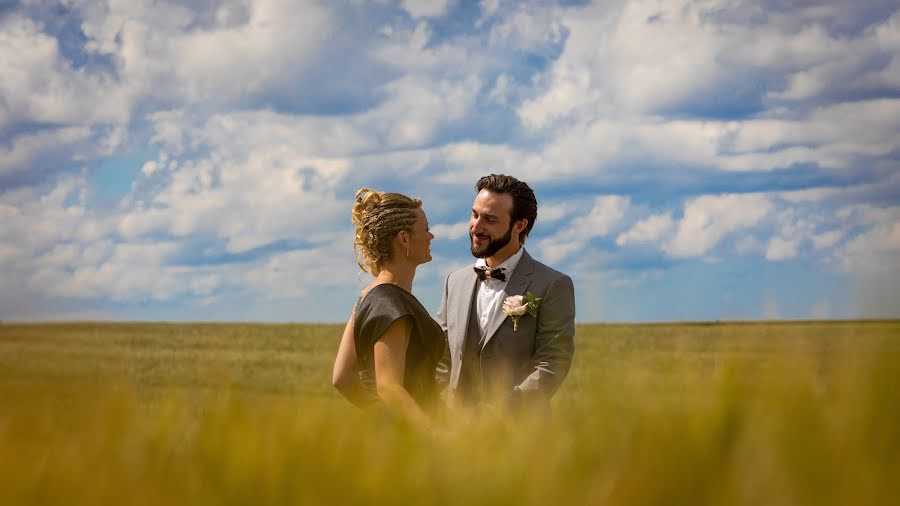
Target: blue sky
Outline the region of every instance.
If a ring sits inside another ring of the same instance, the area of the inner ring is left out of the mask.
[[[403,192],[423,199],[435,236],[434,261],[419,268],[413,292],[435,310],[445,274],[470,262],[466,226],[477,177],[506,172],[529,182],[539,198],[539,215],[526,247],[533,256],[574,277],[579,322],[900,317],[900,6],[894,1],[827,2],[659,1],[586,2],[225,0],[131,1],[0,2],[0,320],[168,320],[343,321],[367,278],[354,264],[350,210],[357,187]]]

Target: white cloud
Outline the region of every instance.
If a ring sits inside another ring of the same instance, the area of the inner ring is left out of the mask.
[[[877,25],[874,31],[880,47],[886,51],[900,51],[900,11],[897,11],[881,24]]]
[[[86,182],[78,178],[66,178],[45,194],[31,188],[0,194],[0,213],[4,218],[4,227],[0,227],[0,265],[13,284],[19,284],[29,293],[52,297],[130,301],[147,299],[164,300],[189,291],[189,273],[185,269],[166,265],[168,256],[178,251],[180,246],[174,241],[141,241],[121,243],[115,240],[115,221],[110,217],[97,215],[82,205],[81,198]]]
[[[676,100],[702,88],[704,83],[714,80],[721,71],[716,57],[722,46],[722,40],[715,29],[702,21],[702,12],[695,4],[672,2],[634,2],[626,5],[611,44],[615,55],[612,76],[612,87],[617,97],[628,109],[647,111],[670,105]]]
[[[574,240],[570,242],[564,242],[561,238],[557,237],[542,240],[538,242],[538,247],[541,253],[541,257],[542,261],[551,264],[557,263],[576,252],[583,249],[585,245],[585,241],[579,240]]]
[[[266,298],[275,299],[301,299],[318,290],[330,288],[355,286],[357,282],[356,273],[360,271],[353,258],[352,249],[352,239],[342,234],[340,238],[322,247],[310,249],[278,253],[259,263],[251,266],[237,276],[243,286]]]
[[[469,231],[469,225],[467,221],[463,221],[452,224],[445,224],[431,225],[430,230],[435,237],[435,240],[456,240],[467,236]]]
[[[411,30],[391,30],[387,41],[370,49],[372,57],[393,69],[397,69],[406,74],[430,74],[437,78],[447,79],[452,76],[455,80],[462,81],[469,77],[480,73],[489,62],[481,49],[463,44],[452,44],[440,40],[431,45],[433,33],[428,22],[421,21]]]
[[[821,250],[833,246],[844,236],[844,232],[841,230],[829,230],[831,231],[824,232],[820,234],[814,235],[811,238],[812,243],[815,250]]]
[[[555,263],[584,248],[591,239],[608,235],[619,227],[630,208],[630,200],[626,197],[612,195],[596,197],[592,208],[586,215],[575,217],[568,226],[561,227],[553,235],[538,242],[538,246],[542,255],[548,262]]]
[[[602,237],[608,235],[615,227],[619,225],[630,207],[630,198],[613,195],[611,196],[599,196],[595,198],[594,206],[587,215],[578,217],[573,220],[571,229],[566,231],[567,235],[588,239],[596,237]]]
[[[727,195],[709,195],[696,198],[685,204],[683,216],[678,223],[675,236],[662,247],[668,255],[675,257],[691,257],[703,255],[712,249],[727,235],[733,232],[755,226],[772,210],[773,205],[767,196],[758,194],[731,194]]]
[[[155,161],[150,161],[146,162],[142,165],[141,170],[141,174],[145,176],[150,176],[159,168],[159,164]]]
[[[441,148],[437,154],[447,165],[448,170],[436,177],[438,182],[451,183],[470,182],[475,181],[485,173],[485,167],[489,167],[492,172],[510,174],[526,174],[523,178],[528,181],[534,181],[547,178],[552,175],[539,156],[528,154],[505,145],[488,145],[475,142],[462,142],[448,144]]]
[[[25,188],[0,194],[0,209],[5,218],[9,218],[0,229],[0,242],[12,244],[28,258],[63,242],[95,239],[103,235],[105,230],[111,229],[108,221],[91,217],[84,206],[83,198],[87,183],[83,178],[69,177],[63,179],[48,191],[42,192],[32,188]]]
[[[889,207],[881,208],[863,205],[843,209],[842,215],[848,220],[864,227],[865,231],[845,242],[835,253],[839,266],[847,272],[860,275],[880,273],[886,274],[895,273],[900,262],[900,207]]]
[[[575,115],[586,108],[593,112],[594,105],[609,99],[609,93],[604,89],[603,82],[595,73],[591,62],[601,65],[608,62],[604,49],[608,47],[608,35],[614,28],[612,17],[599,7],[577,8],[570,14],[561,16],[560,22],[568,32],[563,52],[553,64],[551,70],[536,83],[547,89],[530,100],[525,101],[517,110],[520,119],[527,128],[543,129],[562,119]],[[536,20],[547,19],[546,12],[539,11],[532,15]],[[511,33],[521,33],[506,29]],[[533,26],[539,26],[536,21]]]
[[[400,78],[386,85],[383,89],[393,97],[366,114],[363,121],[374,123],[376,129],[385,131],[387,144],[390,148],[401,148],[418,147],[431,141],[440,125],[464,118],[471,109],[482,84],[476,76],[471,76],[460,82],[445,80],[435,80],[421,76],[411,76]]]
[[[749,255],[757,253],[764,250],[763,246],[757,238],[751,235],[747,235],[735,241],[735,253],[739,255]]]
[[[852,165],[852,161],[861,157],[882,156],[900,148],[900,142],[893,133],[900,130],[900,99],[879,99],[827,106],[816,109],[806,118],[794,120],[754,120],[745,122],[735,129],[732,148],[736,153],[724,160],[723,167],[738,170],[778,168],[797,163],[816,163],[822,166],[847,169]]]
[[[28,171],[37,160],[50,160],[55,154],[72,150],[77,143],[87,140],[90,136],[89,128],[79,127],[68,127],[55,130],[46,130],[33,133],[19,135],[12,140],[10,148],[0,144],[0,177]]]
[[[54,266],[40,266],[31,281],[33,289],[45,288],[47,294],[53,296],[77,298],[93,298],[103,296],[120,301],[140,300],[146,298],[158,300],[168,299],[185,290],[179,286],[182,282],[174,268],[163,266],[167,256],[175,252],[178,246],[173,242],[154,242],[110,245],[109,257],[97,265],[69,263],[70,268],[74,266],[71,273]]]
[[[659,280],[664,278],[664,271],[657,269],[653,269],[641,272],[636,274],[632,273],[618,273],[617,277],[609,281],[609,286],[616,288],[628,288],[633,289],[646,282],[647,281],[652,281]]]
[[[120,123],[128,120],[131,106],[127,91],[123,90],[112,77],[102,74],[93,74],[74,69],[70,63],[61,56],[58,40],[42,32],[40,26],[32,20],[13,14],[0,19],[0,54],[4,55],[3,71],[0,76],[0,131],[12,124],[28,122],[67,125],[84,125],[96,123]]]
[[[616,244],[621,246],[638,243],[654,243],[659,242],[673,229],[673,221],[670,213],[653,215],[638,222],[630,229],[620,234],[616,240]]]
[[[444,15],[447,11],[449,4],[449,0],[402,0],[401,4],[406,11],[414,18],[433,17],[439,17]]]
[[[792,109],[772,109],[754,119],[724,120],[670,120],[666,113],[674,107],[688,113],[708,109],[755,107],[763,92],[746,87],[751,81],[774,90],[779,76],[799,83],[786,91],[769,95],[780,100],[805,100],[822,96],[860,93],[864,89],[891,86],[891,65],[883,69],[871,66],[874,60],[900,61],[892,47],[899,12],[885,22],[851,37],[835,35],[824,28],[828,18],[798,8],[783,16],[769,15],[762,24],[748,26],[736,16],[726,16],[717,3],[643,1],[626,3],[622,8],[605,4],[566,10],[558,19],[568,33],[562,55],[535,82],[537,92],[516,109],[523,126],[552,138],[543,151],[544,163],[559,175],[590,174],[637,160],[676,165],[686,164],[736,171],[766,171],[806,164],[849,171],[865,157],[885,156],[900,148],[895,132],[900,130],[898,101],[890,99],[856,100],[841,105],[839,99],[805,114]],[[752,75],[765,67],[771,76]],[[878,81],[866,82],[868,74],[881,76]],[[800,83],[808,89],[799,94]]]
[[[670,257],[728,262],[730,252],[777,261],[792,258],[826,263],[851,276],[890,279],[898,264],[896,211],[884,206],[900,186],[893,163],[900,148],[900,60],[900,10],[865,21],[874,8],[839,5],[789,7],[645,0],[577,6],[483,1],[470,26],[436,20],[458,6],[451,1],[334,4],[315,1],[138,2],[71,0],[65,6],[87,40],[83,47],[53,21],[33,21],[45,7],[13,8],[0,22],[0,52],[8,58],[0,80],[0,199],[0,283],[64,298],[128,301],[214,300],[224,291],[285,300],[306,297],[313,286],[346,287],[358,281],[331,279],[353,269],[350,242],[336,237],[346,230],[353,188],[391,183],[425,194],[437,239],[460,240],[467,232],[454,192],[488,172],[508,173],[548,188],[549,202],[541,201],[534,253],[568,271],[583,257],[612,264],[626,252],[601,251],[646,243]],[[91,199],[123,182],[93,180],[114,164],[129,164],[140,173],[127,195],[106,208]],[[438,271],[462,261],[454,256],[423,267],[422,283],[436,282]],[[644,278],[631,272],[612,277],[609,285],[637,287]],[[675,205],[684,190],[718,192]],[[783,170],[784,184],[772,175],[723,172]],[[751,194],[727,193],[774,187],[798,190]],[[270,253],[282,243],[303,245],[303,250]],[[592,197],[591,188],[633,195]],[[220,258],[242,260],[222,265],[193,265]],[[81,170],[81,176],[55,178],[60,170]],[[591,181],[568,200],[566,189]]]
[[[560,43],[564,38],[564,29],[559,19],[560,15],[558,9],[550,3],[542,4],[538,3],[530,5],[519,4],[518,8],[512,9],[490,29],[489,46],[494,47],[502,46],[521,51],[541,52],[542,48]]]
[[[480,6],[482,10],[482,19],[492,16],[497,13],[500,6],[500,0],[480,0]]]
[[[765,258],[770,261],[781,261],[791,259],[796,257],[798,253],[799,240],[793,239],[789,239],[781,237],[773,237],[769,242],[766,251]]]
[[[848,239],[835,248],[832,259],[837,267],[846,274],[851,282],[851,294],[854,313],[868,317],[893,317],[900,309],[900,272],[897,267],[900,263],[900,206],[876,207],[868,204],[843,208],[838,214],[839,218],[856,227],[860,227],[864,230],[854,237]]]
[[[621,5],[603,3],[567,10],[560,20],[568,35],[563,53],[554,63],[546,78],[546,91],[524,104],[519,110],[523,123],[532,128],[544,128],[563,118],[626,117],[631,113],[653,112],[668,107],[685,98],[691,98],[722,81],[734,79],[732,69],[728,68],[726,55],[752,34],[731,26],[727,31],[709,22],[709,13],[717,7],[685,2],[646,2],[627,2]]]
[[[539,203],[538,220],[541,223],[542,229],[545,225],[555,223],[569,217],[576,211],[577,207],[576,203],[565,201],[567,202],[543,202]]]
[[[124,302],[151,301],[168,301],[178,297],[207,297],[222,289],[237,291],[255,290],[261,295],[275,299],[307,294],[310,286],[347,286],[353,282],[352,238],[339,234],[327,240],[321,232],[323,247],[275,254],[256,264],[180,265],[178,261],[192,245],[175,238],[142,237],[146,231],[160,225],[144,226],[130,218],[141,215],[125,213],[117,227],[113,217],[99,217],[72,200],[84,182],[69,178],[44,195],[28,189],[0,194],[0,215],[8,225],[0,228],[0,267],[10,286],[21,284],[22,290],[45,297],[72,300],[104,300]],[[164,223],[170,216],[164,213],[155,217]],[[346,255],[335,255],[332,251],[345,251]]]
[[[225,239],[229,252],[241,252],[283,239],[312,239],[318,233],[326,232],[346,214],[349,203],[340,200],[335,192],[338,184],[347,175],[350,166],[347,158],[327,155],[363,149],[370,144],[359,128],[341,122],[289,117],[268,112],[215,115],[202,126],[179,129],[167,115],[159,119],[168,133],[162,147],[177,151],[182,145],[203,146],[209,154],[195,160],[183,159],[177,170],[170,171],[165,181],[144,197],[148,205],[138,205],[120,217],[119,230],[124,236],[132,238],[146,234],[164,232],[181,237],[196,234],[206,237]]]
[[[246,6],[220,6],[213,26],[202,24],[202,11],[165,2],[153,3],[116,2],[103,6],[84,1],[80,7],[85,16],[82,29],[88,39],[87,47],[98,53],[116,55],[123,81],[130,82],[138,93],[165,99],[231,101],[268,92],[283,91],[301,79],[322,44],[332,22],[329,12],[316,2],[288,0],[258,0]]]

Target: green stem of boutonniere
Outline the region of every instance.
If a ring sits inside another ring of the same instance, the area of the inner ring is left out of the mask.
[[[519,320],[523,314],[528,314],[537,319],[539,306],[541,299],[536,297],[528,291],[525,295],[508,296],[503,303],[503,312],[512,318],[514,332],[518,331]]]

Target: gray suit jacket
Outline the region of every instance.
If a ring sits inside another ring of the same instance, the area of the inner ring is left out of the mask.
[[[506,295],[523,295],[528,292],[541,299],[537,317],[526,314],[519,319],[518,331],[514,332],[512,319],[501,311],[496,311],[483,337],[480,361],[483,385],[493,393],[501,392],[514,398],[523,397],[546,401],[556,392],[569,370],[574,352],[574,328],[575,306],[574,287],[571,278],[535,260],[525,250],[505,289]],[[435,319],[445,332],[445,349],[444,358],[438,368],[438,382],[448,387],[448,400],[452,400],[460,380],[460,371],[474,292],[478,279],[470,265],[450,274],[445,281],[441,304]]]

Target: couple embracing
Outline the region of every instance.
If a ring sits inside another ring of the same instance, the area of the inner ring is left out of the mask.
[[[472,407],[485,404],[506,409],[548,410],[550,400],[569,371],[574,351],[575,291],[571,278],[531,258],[523,245],[537,218],[537,200],[529,185],[510,176],[492,174],[478,180],[469,223],[470,245],[476,263],[449,274],[444,284],[441,303],[434,320],[411,292],[417,266],[431,260],[430,243],[433,239],[421,201],[398,194],[361,189],[357,194],[352,214],[356,229],[355,247],[359,266],[376,277],[361,293],[342,336],[333,372],[333,384],[350,401],[363,408],[377,407],[417,426],[429,427],[443,404],[439,392],[446,387],[446,401],[452,405]]]

